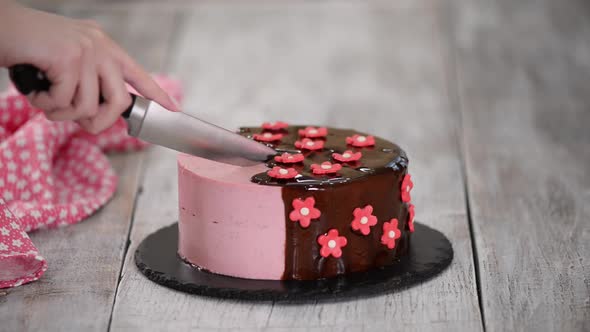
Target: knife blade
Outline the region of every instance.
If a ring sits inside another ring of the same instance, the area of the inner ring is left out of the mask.
[[[129,134],[151,143],[170,148],[185,153],[220,162],[241,166],[252,166],[265,161],[278,153],[270,147],[257,142],[218,126],[212,124],[186,113],[169,111],[157,103],[135,95],[132,107],[122,115],[128,122]]]
[[[224,163],[240,166],[252,166],[265,161],[278,153],[270,147],[247,138],[228,130],[202,120],[183,112],[173,112],[166,109],[154,101],[132,94],[132,103],[122,115],[128,125],[129,134],[151,143],[196,156]],[[51,84],[42,71],[32,65],[24,64],[9,68],[10,77],[18,90],[25,95],[35,91],[48,91]]]

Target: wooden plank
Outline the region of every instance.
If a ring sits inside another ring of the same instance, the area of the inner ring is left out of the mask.
[[[36,282],[25,286],[6,290],[7,294],[0,297],[0,330],[5,331],[76,330],[106,330],[111,311],[115,289],[118,281],[122,257],[126,247],[127,235],[139,179],[142,157],[140,153],[129,156],[112,156],[111,161],[120,177],[119,189],[113,200],[94,216],[79,224],[55,230],[39,231],[32,234],[31,238],[43,256],[47,259],[49,267],[43,278]]]
[[[120,181],[116,196],[97,214],[80,224],[56,230],[40,231],[32,234],[32,239],[48,262],[49,269],[41,280],[31,284],[8,290],[0,299],[0,331],[13,331],[59,330],[68,331],[91,330],[106,331],[108,326],[123,259],[126,251],[131,218],[143,168],[144,153],[133,153],[126,155],[113,155],[110,159],[119,176]],[[89,12],[56,7],[56,11],[73,16],[96,19],[122,46],[132,48],[139,61],[153,69],[160,69],[166,59],[166,46],[173,28],[174,15],[150,10],[147,6],[135,6],[127,9],[114,11],[107,9]],[[156,26],[144,18],[158,16],[160,25]]]
[[[436,279],[403,292],[341,303],[294,305],[224,301],[191,296],[156,285],[139,273],[133,261],[133,251],[148,234],[176,220],[178,207],[175,153],[164,150],[153,150],[147,165],[144,190],[138,201],[131,238],[131,247],[124,266],[111,326],[113,331],[142,330],[270,330],[340,331],[385,330],[400,327],[408,331],[431,330],[478,331],[481,327],[456,132],[457,112],[450,108],[446,89],[446,75],[442,53],[446,52],[440,40],[436,9],[402,10],[358,2],[354,4],[320,3],[238,6],[211,4],[195,6],[184,20],[172,68],[185,82],[185,109],[196,115],[229,128],[245,125],[256,125],[265,120],[282,119],[292,123],[318,123],[335,126],[353,126],[397,141],[409,151],[412,175],[416,180],[415,197],[419,220],[444,231],[452,240],[456,255],[451,268]]]
[[[590,110],[590,46],[587,33],[590,29],[587,1],[536,1],[532,2],[457,0],[450,19],[454,38],[464,132],[464,142],[471,214],[478,257],[485,325],[488,331],[540,330],[557,331],[590,330],[590,235],[588,224],[590,217],[590,177],[588,171],[590,163]]]

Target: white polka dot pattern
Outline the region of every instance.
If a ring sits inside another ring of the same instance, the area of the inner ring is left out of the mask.
[[[0,94],[0,288],[15,287],[41,278],[48,265],[28,237],[27,232],[39,229],[62,227],[79,222],[92,214],[111,198],[117,186],[117,177],[103,152],[135,150],[144,147],[145,143],[127,135],[125,122],[121,119],[113,127],[98,135],[91,135],[83,131],[73,122],[49,122],[40,111],[31,107],[24,96],[13,90]],[[176,99],[181,100],[180,85],[175,81],[157,75],[157,82]]]

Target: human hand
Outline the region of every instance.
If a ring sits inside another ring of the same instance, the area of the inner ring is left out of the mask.
[[[126,81],[146,98],[151,99],[172,111],[179,111],[174,101],[157,84],[146,71],[100,29],[97,23],[63,17],[30,9],[11,2],[0,1],[0,66],[9,67],[18,64],[31,64],[43,71],[52,84],[48,92],[33,92],[27,96],[31,103],[44,111],[47,118],[51,120],[75,120],[90,133],[97,133],[111,126],[132,102],[125,86]],[[99,97],[102,93],[104,103],[99,104]]]

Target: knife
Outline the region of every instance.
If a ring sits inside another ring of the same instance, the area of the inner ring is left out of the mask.
[[[186,113],[169,111],[154,101],[142,97],[131,93],[132,103],[122,115],[128,125],[128,134],[154,144],[166,147],[181,152],[224,163],[240,166],[252,166],[265,161],[278,153],[270,147],[247,138],[228,130],[199,119]],[[26,95],[32,92],[48,91],[51,85],[44,73],[34,66],[26,64],[11,66],[9,72],[10,78],[20,93]],[[100,101],[104,100],[101,95]]]

